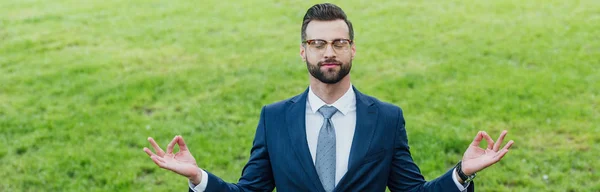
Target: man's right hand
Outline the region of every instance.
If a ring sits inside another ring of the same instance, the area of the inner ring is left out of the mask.
[[[169,170],[186,177],[195,185],[198,185],[200,182],[202,177],[202,173],[198,167],[194,158],[188,149],[182,137],[180,136],[175,136],[175,138],[168,144],[166,153],[163,151],[153,139],[154,138],[149,137],[148,140],[156,152],[156,154],[149,149],[145,147],[143,149],[158,166],[164,169]],[[174,144],[177,143],[179,147],[179,152],[173,154]]]

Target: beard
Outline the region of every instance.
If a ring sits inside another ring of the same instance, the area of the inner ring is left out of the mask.
[[[335,84],[342,80],[344,77],[348,75],[351,69],[352,65],[352,61],[351,61],[346,64],[343,63],[336,60],[327,60],[322,62],[318,62],[316,65],[311,63],[310,64],[308,60],[306,62],[309,73],[315,78],[322,82],[326,84]],[[321,70],[322,63],[334,63],[339,64],[340,68],[337,72],[335,68],[328,68],[324,70]]]

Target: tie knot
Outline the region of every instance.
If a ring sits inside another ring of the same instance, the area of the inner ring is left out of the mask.
[[[329,119],[339,110],[333,106],[325,106],[327,105],[323,106],[317,111],[320,112],[322,114],[325,119]]]

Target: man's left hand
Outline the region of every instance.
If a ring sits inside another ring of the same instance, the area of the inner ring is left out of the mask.
[[[504,147],[500,149],[500,147],[508,131],[504,130],[500,135],[496,143],[485,131],[480,131],[476,136],[464,154],[463,157],[461,167],[462,165],[462,171],[467,175],[471,175],[488,167],[494,164],[502,159],[514,142],[513,140],[510,140]],[[479,147],[480,142],[485,138],[488,144],[486,150]]]

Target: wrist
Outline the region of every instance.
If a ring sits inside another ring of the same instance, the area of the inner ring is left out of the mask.
[[[199,185],[201,183],[202,177],[202,170],[200,169],[198,169],[196,173],[189,177],[188,178],[194,186],[195,185]]]
[[[476,175],[476,173],[470,173],[472,172],[466,173],[465,172],[462,165],[462,161],[460,161],[455,167],[455,171],[458,176],[458,178],[459,182],[465,184],[463,183],[468,183],[472,181],[475,177]]]
[[[468,176],[473,175],[476,173],[469,171],[471,170],[465,170],[464,165],[463,167],[463,163],[464,162],[460,161],[460,170],[456,170],[458,171],[462,171],[461,172]]]

